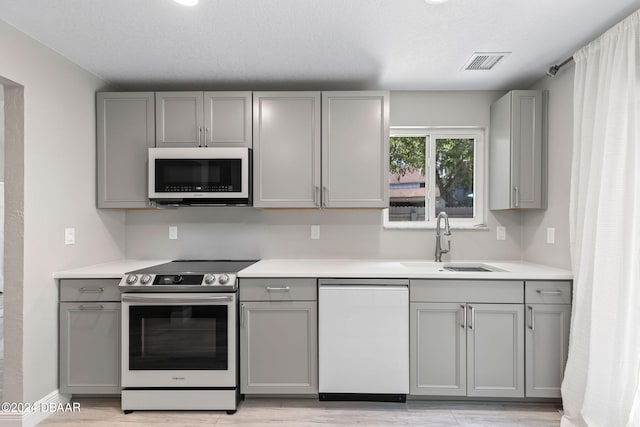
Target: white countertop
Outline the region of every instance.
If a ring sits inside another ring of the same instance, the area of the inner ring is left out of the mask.
[[[124,259],[120,260],[104,263],[73,269],[53,273],[53,279],[68,279],[113,278],[120,278],[127,272],[144,268],[159,264],[165,263],[171,261],[165,259],[145,260]]]
[[[386,260],[368,259],[364,260],[348,259],[267,259],[258,262],[238,273],[239,278],[274,278],[278,277],[305,278],[395,278],[460,279],[572,280],[573,276],[571,271],[526,262],[514,261],[454,261],[453,264],[485,264],[505,271],[479,272],[454,272],[445,270],[441,267],[451,263],[438,263],[420,260]],[[53,275],[54,279],[109,278],[120,278],[124,273],[171,261],[166,259],[144,260],[133,260],[126,259],[58,272]]]
[[[237,275],[241,278],[305,277],[332,278],[408,278],[473,279],[562,280],[572,280],[573,276],[571,271],[526,262],[514,261],[458,261],[438,263],[432,261],[414,260],[378,260],[294,259],[273,259],[261,261],[243,270]],[[479,272],[455,272],[442,269],[447,264],[466,265],[485,264],[505,271]]]

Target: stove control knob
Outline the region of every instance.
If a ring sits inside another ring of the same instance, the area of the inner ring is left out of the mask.
[[[229,277],[227,274],[223,274],[219,276],[219,283],[222,285],[224,285],[228,283],[229,281]]]
[[[129,274],[126,279],[127,286],[128,285],[134,285],[138,280],[138,276],[134,274]]]
[[[215,275],[211,274],[206,274],[204,277],[204,283],[207,285],[212,285],[215,281]]]
[[[147,274],[145,274],[141,277],[140,282],[143,285],[150,285],[151,279],[152,279],[151,275]]]

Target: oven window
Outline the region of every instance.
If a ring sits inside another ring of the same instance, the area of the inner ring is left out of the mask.
[[[156,170],[155,183],[156,192],[241,192],[242,159],[155,159],[155,166]]]
[[[226,370],[228,363],[228,306],[180,305],[166,306],[129,306],[129,370]]]

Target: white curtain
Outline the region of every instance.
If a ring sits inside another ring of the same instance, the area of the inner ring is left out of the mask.
[[[575,54],[574,113],[574,127],[570,217],[574,279],[573,311],[568,359],[562,390],[564,410],[561,426],[640,426],[640,98],[640,9]]]

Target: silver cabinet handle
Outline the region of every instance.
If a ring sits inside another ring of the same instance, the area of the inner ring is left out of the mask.
[[[202,147],[202,127],[198,127],[198,147]]]
[[[519,190],[518,186],[514,186],[515,197],[515,201],[514,203],[515,207],[518,207],[519,205]]]
[[[85,311],[90,310],[94,310],[99,311],[104,309],[104,306],[102,305],[92,306],[84,305],[80,305],[79,308],[80,310]]]
[[[474,329],[475,319],[475,311],[473,307],[472,306],[468,306],[471,312],[470,321],[468,325],[469,330],[473,330]]]
[[[322,203],[320,203],[324,206],[327,206],[328,202],[327,193],[328,191],[326,186],[323,186]]]
[[[276,287],[267,286],[266,289],[268,292],[281,291],[290,291],[290,286]]]
[[[562,293],[563,292],[559,290],[547,291],[542,290],[538,289],[536,292],[541,295],[561,295]]]
[[[535,328],[535,319],[534,308],[531,306],[527,306],[527,307],[530,311],[530,324],[527,326],[533,331]]]
[[[207,147],[208,145],[208,141],[207,137],[208,131],[209,131],[207,127],[205,127],[204,134],[204,146]]]
[[[103,287],[97,288],[91,288],[83,287],[79,290],[83,293],[100,293],[104,292],[104,288]]]
[[[465,329],[467,322],[467,313],[465,305],[460,305],[460,307],[463,313],[463,321],[461,325],[460,325],[462,329]]]
[[[240,317],[240,327],[243,328],[244,328],[244,318],[245,308],[245,304],[241,304]]]
[[[320,188],[319,186],[315,186],[314,201],[315,206],[320,207]]]

